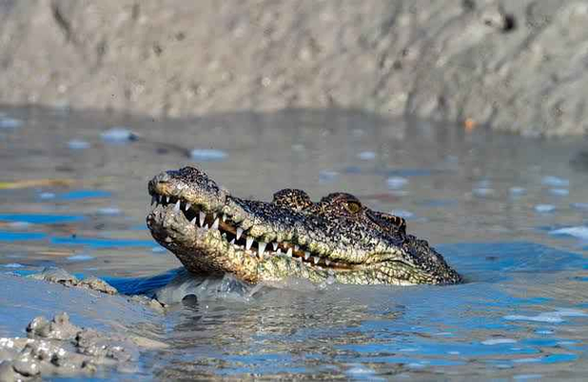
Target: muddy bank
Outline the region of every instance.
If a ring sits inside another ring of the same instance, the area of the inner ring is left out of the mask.
[[[563,135],[584,134],[588,130],[585,88],[588,84],[585,68],[588,7],[580,1],[435,0],[416,4],[412,1],[305,1],[301,2],[249,1],[222,3],[211,1],[188,3],[149,1],[121,1],[85,2],[36,0],[24,2],[9,1],[0,3],[0,45],[2,68],[0,79],[0,104],[35,104],[121,110],[160,116],[184,116],[233,110],[271,110],[293,107],[355,107],[394,116],[410,113],[426,118],[474,122],[527,135]]]
[[[116,379],[116,374],[143,373],[139,356],[145,352],[169,348],[168,344],[161,341],[158,332],[168,313],[181,310],[183,305],[196,306],[203,301],[224,300],[243,303],[265,293],[263,286],[251,287],[228,275],[220,278],[210,277],[195,277],[182,268],[151,277],[139,279],[109,278],[127,294],[131,289],[140,294],[124,295],[106,281],[93,276],[81,279],[60,268],[46,268],[25,277],[8,273],[0,273],[0,282],[3,286],[0,295],[0,381],[17,381],[57,375],[66,376],[86,376],[107,375]]]
[[[45,375],[93,375],[107,371],[122,373],[141,373],[139,362],[140,351],[166,348],[165,344],[157,340],[154,330],[162,319],[161,314],[143,299],[114,295],[115,289],[96,277],[82,281],[62,270],[53,269],[36,274],[32,277],[20,277],[0,272],[0,307],[0,381],[24,380]]]

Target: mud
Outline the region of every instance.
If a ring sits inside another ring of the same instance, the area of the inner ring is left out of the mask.
[[[46,268],[38,273],[29,276],[34,279],[56,283],[69,287],[77,287],[89,289],[112,295],[117,293],[117,290],[104,281],[92,276],[81,280],[60,268]]]
[[[44,316],[38,316],[31,321],[26,328],[27,338],[0,338],[0,381],[7,381],[31,378],[43,375],[88,375],[96,373],[99,368],[114,368],[120,372],[135,372],[138,355],[138,346],[128,338],[119,335],[105,334],[92,329],[85,329],[71,323],[67,313],[59,313],[50,322]]]
[[[62,308],[58,302],[68,307],[68,293],[73,292],[82,298],[86,307],[80,307],[83,312],[99,298],[102,304],[119,311],[123,318],[122,327],[107,331],[77,326],[71,322],[67,312],[58,312],[50,321],[44,316],[37,316],[25,327],[26,337],[3,337],[0,329],[0,381],[28,380],[44,376],[90,376],[105,372],[130,373],[139,373],[138,361],[141,351],[167,348],[166,344],[155,339],[128,332],[125,322],[130,318],[118,306],[122,301],[134,310],[143,306],[156,313],[165,313],[170,306],[193,305],[202,301],[221,300],[240,302],[250,301],[254,296],[260,296],[266,288],[262,285],[253,286],[244,283],[227,274],[223,277],[195,277],[182,268],[174,272],[174,277],[165,285],[150,292],[146,286],[135,288],[136,293],[148,293],[156,298],[151,298],[144,294],[122,295],[105,281],[93,276],[81,279],[60,268],[45,268],[24,278],[18,275],[0,274],[0,280],[4,278],[17,284],[33,280],[41,282],[36,290],[63,288],[55,301],[57,308]],[[151,285],[150,278],[144,278],[143,285]],[[26,298],[38,301],[34,294]],[[11,282],[5,282],[6,288],[10,290]],[[0,294],[0,306],[5,303]],[[152,278],[167,278],[163,275]],[[76,308],[72,303],[69,310]],[[118,279],[119,284],[126,281]],[[131,280],[136,284],[141,281]]]
[[[0,1],[0,44],[2,71],[0,78],[0,103],[19,105],[28,104],[121,111],[161,116],[187,116],[238,110],[266,111],[287,108],[354,108],[375,111],[386,116],[415,115],[429,119],[466,121],[466,126],[485,125],[527,135],[579,135],[588,132],[586,107],[588,75],[585,70],[588,12],[585,2],[576,1],[506,0],[360,1],[243,1],[220,4],[214,0],[194,2],[110,0],[93,3],[58,0],[33,0],[24,2]]]
[[[158,321],[153,315],[163,311],[163,305],[144,296],[130,297],[115,295],[116,289],[96,277],[81,280],[61,269],[46,269],[27,278],[0,273],[3,287],[0,298],[2,324],[0,328],[0,381],[26,380],[50,375],[73,376],[88,376],[106,372],[135,373],[139,371],[138,359],[141,351],[165,348],[167,345],[157,340],[152,333],[147,337],[139,329],[137,322],[144,320]],[[18,332],[14,328],[27,316],[40,311],[46,314],[33,318],[25,329],[26,337],[5,337],[4,334]],[[76,321],[85,322],[88,327],[81,327],[71,322],[69,314],[63,311],[55,313],[51,321],[45,317],[53,311],[58,311],[65,308],[76,317]],[[24,295],[36,303],[23,306],[18,297]]]

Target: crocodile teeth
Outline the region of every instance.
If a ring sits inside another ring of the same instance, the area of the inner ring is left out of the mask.
[[[168,203],[169,205],[170,201],[170,196],[167,196],[166,199],[166,203]]]
[[[226,240],[227,236],[226,232],[223,232],[221,236],[224,240],[225,238]]]
[[[318,264],[318,263],[320,259],[318,256],[316,256],[313,258],[314,264]]]
[[[233,238],[230,242],[231,245],[234,245],[235,243],[235,238]]]
[[[169,236],[168,236],[165,238],[165,242],[169,243],[172,242],[172,238]]]
[[[307,260],[308,260],[310,256],[310,252],[309,251],[305,251],[304,254],[304,259]]]
[[[247,237],[246,242],[246,249],[248,250],[250,249],[252,245],[254,240],[253,241],[253,237]]]
[[[222,221],[225,222],[227,217],[226,214],[223,213],[222,216]]]
[[[208,230],[209,228],[208,224],[204,224],[203,228],[204,230]]]
[[[291,247],[289,248],[288,249],[286,253],[286,256],[291,257],[292,257],[292,248]]]
[[[202,227],[204,223],[206,216],[206,214],[202,211],[200,211],[199,214],[199,225]]]
[[[216,218],[213,223],[211,227],[213,229],[218,229],[219,227],[219,218]]]
[[[190,208],[191,207],[191,203],[186,203],[185,207],[185,211],[188,211]]]
[[[178,200],[174,206],[174,211],[180,211],[180,200]]]
[[[196,224],[196,217],[194,217],[191,221],[190,223],[194,225]]]
[[[238,227],[236,231],[236,240],[239,240],[243,232],[243,229],[239,227]]]
[[[281,248],[278,248],[276,254],[279,255],[282,253]]]
[[[273,242],[272,244],[274,252],[275,251],[276,251],[278,247],[278,243],[277,242]]]
[[[299,246],[297,245],[294,246],[294,251],[298,251],[299,250]]]
[[[328,266],[330,265],[331,261],[329,259],[325,259],[325,265]]]
[[[264,256],[263,255],[263,253],[267,244],[267,243],[261,241],[259,242],[258,243],[258,252],[260,257]]]

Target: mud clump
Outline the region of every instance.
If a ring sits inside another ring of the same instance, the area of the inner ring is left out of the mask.
[[[10,381],[25,380],[46,375],[89,375],[94,373],[100,368],[107,368],[114,369],[120,372],[136,372],[136,363],[139,353],[138,347],[131,339],[115,334],[104,334],[92,329],[85,329],[72,324],[67,313],[59,313],[50,321],[42,316],[34,318],[26,328],[27,338],[0,338],[0,381]]]
[[[89,278],[80,279],[60,268],[45,268],[41,271],[28,277],[38,280],[59,284],[68,287],[80,288],[99,292],[111,295],[119,295],[117,289],[110,285],[105,281],[93,276],[87,277]],[[165,313],[165,304],[149,297],[141,295],[135,295],[133,296],[124,296],[129,301],[143,305],[159,313]]]
[[[40,272],[32,275],[29,277],[39,280],[57,283],[69,287],[79,287],[97,291],[112,295],[119,293],[116,289],[104,281],[93,276],[81,280],[62,269],[58,268],[45,268]]]

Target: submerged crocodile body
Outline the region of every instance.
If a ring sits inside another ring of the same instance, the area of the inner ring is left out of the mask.
[[[399,285],[460,283],[462,279],[427,242],[406,233],[405,219],[366,208],[355,196],[345,193],[332,193],[315,204],[303,190],[285,189],[275,193],[272,202],[239,199],[221,188],[202,171],[191,166],[175,171],[162,172],[151,180],[148,187],[154,208],[147,218],[147,224],[154,238],[162,245],[174,253],[188,270],[195,273],[215,274],[230,273],[249,283],[280,281],[289,278],[301,278],[316,283],[328,281],[349,284],[392,284]]]

